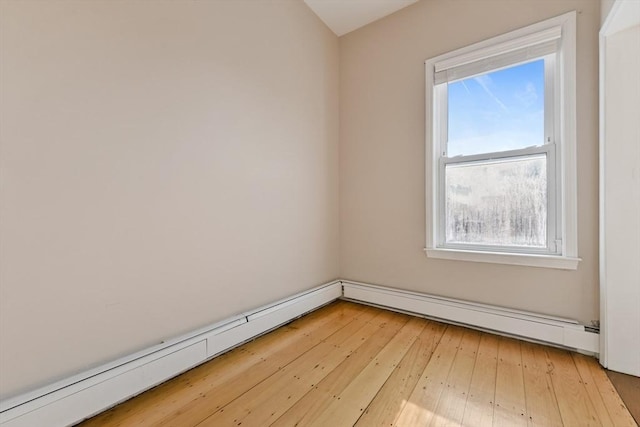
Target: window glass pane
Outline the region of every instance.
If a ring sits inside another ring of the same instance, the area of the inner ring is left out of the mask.
[[[446,243],[456,243],[509,246],[520,246],[545,248],[547,240],[547,192],[546,155],[542,155],[459,164],[448,164],[445,169],[446,189]]]
[[[448,136],[447,157],[504,151],[542,145],[544,144],[544,60],[540,59],[535,61],[465,79],[448,84]]]

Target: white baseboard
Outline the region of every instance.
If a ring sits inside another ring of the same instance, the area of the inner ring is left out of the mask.
[[[417,314],[472,327],[531,340],[570,348],[591,354],[599,353],[599,334],[585,330],[585,326],[573,320],[482,304],[434,296],[391,288],[343,280],[343,297],[350,300],[367,303],[396,310]]]
[[[338,280],[223,321],[143,351],[23,395],[0,402],[0,424],[4,427],[52,427],[72,425],[136,395],[226,351],[341,297],[346,299],[437,319],[532,340],[558,345],[590,353],[598,353],[598,334],[587,331],[584,326],[572,320],[441,297],[356,282]]]
[[[167,380],[215,356],[334,300],[342,296],[341,282],[335,281],[311,290],[234,317],[146,350],[26,394],[0,402],[0,424],[4,427],[50,427],[71,425],[100,412]]]

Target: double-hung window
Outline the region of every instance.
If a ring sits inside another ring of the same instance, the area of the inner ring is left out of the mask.
[[[575,11],[426,61],[427,119],[427,253],[430,257],[572,269],[577,268],[575,148]]]

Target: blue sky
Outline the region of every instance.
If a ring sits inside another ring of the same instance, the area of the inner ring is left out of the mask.
[[[465,155],[508,150],[544,144],[544,60],[540,60],[454,82],[448,85],[448,113],[449,129],[448,156]]]

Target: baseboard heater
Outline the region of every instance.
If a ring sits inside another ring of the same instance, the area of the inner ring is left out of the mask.
[[[335,281],[308,291],[217,323],[127,357],[21,396],[0,402],[0,425],[8,427],[47,427],[72,425],[134,396],[224,352],[339,298],[342,294],[341,282]]]
[[[574,320],[488,305],[435,296],[357,282],[343,280],[343,298],[346,299],[419,315],[480,329],[569,348],[591,354],[599,353],[599,334],[586,328]]]
[[[339,298],[382,307],[490,331],[561,346],[589,353],[598,353],[599,335],[572,320],[424,294],[346,280],[337,280],[305,292],[192,332],[183,336],[26,394],[0,402],[0,426],[5,427],[52,427],[72,425],[109,408],[243,343]]]

